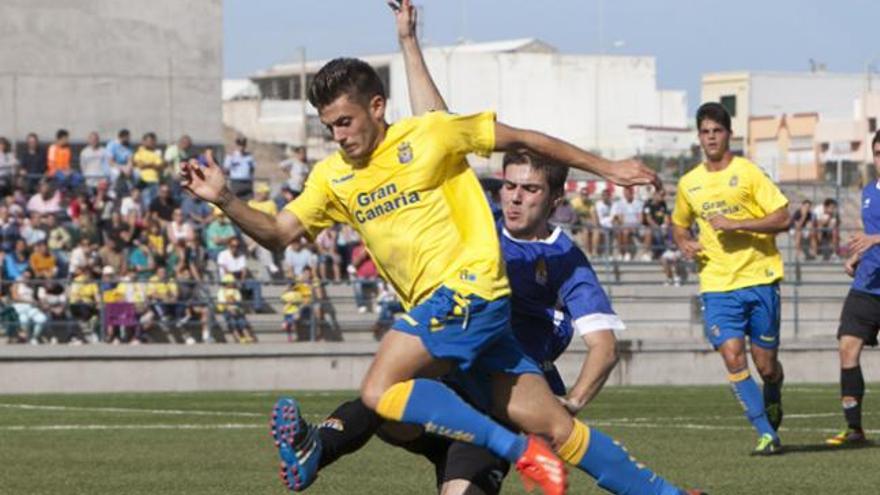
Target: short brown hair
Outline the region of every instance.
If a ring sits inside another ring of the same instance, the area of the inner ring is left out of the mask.
[[[508,165],[517,164],[525,164],[530,166],[534,170],[543,172],[548,182],[549,188],[552,194],[563,195],[568,173],[568,167],[560,163],[548,159],[525,150],[506,151],[503,158],[503,170],[506,170]]]

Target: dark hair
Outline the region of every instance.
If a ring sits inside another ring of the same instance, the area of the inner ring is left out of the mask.
[[[880,144],[880,130],[878,130],[875,134],[873,139],[872,142],[872,151],[873,153],[873,149],[879,142]]]
[[[697,129],[699,129],[702,122],[707,119],[717,123],[723,127],[729,132],[731,132],[731,117],[727,110],[720,103],[714,102],[708,102],[700,106],[696,115],[696,121]]]
[[[61,139],[69,136],[69,132],[67,130],[63,129],[59,129],[56,133],[56,139]]]
[[[801,204],[807,204],[812,205],[812,201],[809,199],[804,199]]]
[[[144,134],[142,139],[144,140],[151,139],[155,141],[157,138],[156,134],[153,132],[148,132]]]
[[[568,175],[568,167],[559,163],[552,161],[524,150],[519,150],[515,151],[506,151],[503,157],[503,170],[506,170],[508,165],[519,164],[529,165],[534,170],[542,172],[547,179],[551,194],[558,195],[563,194],[566,180]]]
[[[242,147],[242,148],[246,148],[247,146],[247,138],[243,136],[238,136],[235,140],[235,144]]]
[[[130,132],[128,129],[122,128],[124,129],[119,130],[116,137],[121,138],[130,136]]]
[[[0,137],[0,143],[3,147],[5,152],[7,152],[11,151],[11,145],[9,141],[9,140],[4,137]]]
[[[823,201],[823,206],[827,207],[830,206],[834,205],[835,206],[837,205],[837,201],[835,199],[831,198],[828,198]]]
[[[330,104],[344,93],[366,104],[376,95],[386,98],[386,94],[384,86],[376,71],[368,64],[361,60],[353,58],[336,58],[324,65],[317,73],[308,89],[308,100],[318,110]]]

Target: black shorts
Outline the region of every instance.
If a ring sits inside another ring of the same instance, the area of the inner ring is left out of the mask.
[[[496,495],[500,493],[503,481],[511,467],[507,461],[499,458],[486,449],[475,445],[423,433],[415,439],[403,441],[394,438],[381,429],[377,433],[380,438],[388,443],[405,449],[412,453],[424,456],[434,465],[438,492],[444,483],[453,480],[467,480],[488,495]]]
[[[861,338],[867,346],[878,346],[878,329],[880,329],[880,296],[855,290],[850,290],[845,300],[842,311],[837,335],[839,339],[843,334]]]

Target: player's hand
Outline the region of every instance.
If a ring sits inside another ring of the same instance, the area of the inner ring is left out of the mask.
[[[416,37],[417,16],[417,10],[412,4],[412,0],[389,0],[386,2],[393,11],[394,11],[399,40],[409,39]]]
[[[880,235],[868,235],[862,232],[858,232],[849,240],[849,252],[854,255],[860,255],[876,244],[880,243]]]
[[[579,413],[582,408],[576,401],[568,397],[556,396],[562,406],[573,416],[575,416]]]
[[[692,260],[698,256],[703,249],[701,244],[697,241],[692,239],[688,239],[681,242],[679,246],[680,250],[687,260]]]
[[[652,185],[656,188],[662,188],[662,182],[656,172],[637,159],[630,158],[611,162],[606,178],[617,185],[625,186],[646,185]]]
[[[226,178],[219,166],[215,163],[212,157],[208,155],[207,165],[202,166],[195,158],[181,163],[181,186],[195,196],[211,203],[215,204],[220,200],[221,194],[226,186]]]
[[[707,219],[708,223],[716,230],[725,232],[737,230],[738,226],[736,221],[728,218],[723,215],[717,214],[712,216]]]
[[[855,255],[847,258],[844,264],[844,270],[849,277],[854,277],[856,269],[861,256]]]

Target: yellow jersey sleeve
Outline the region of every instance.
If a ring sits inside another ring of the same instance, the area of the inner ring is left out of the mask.
[[[424,125],[430,125],[432,131],[438,135],[438,141],[444,143],[452,154],[463,156],[472,153],[482,156],[487,157],[495,150],[495,125],[496,117],[495,113],[490,111],[468,115],[458,115],[440,111],[428,113],[423,120]]]
[[[305,228],[310,238],[314,239],[319,232],[331,226],[335,223],[351,223],[345,211],[333,197],[327,184],[326,161],[317,165],[308,178],[302,194],[284,207],[284,211],[292,212]]]
[[[752,186],[752,193],[756,203],[763,210],[765,214],[769,214],[779,209],[787,206],[789,202],[787,198],[772,181],[759,167],[755,166],[753,168],[751,184]]]
[[[685,195],[686,188],[687,186],[684,180],[680,180],[677,188],[674,208],[671,218],[672,223],[685,229],[690,228],[694,220],[694,213],[692,208]]]

